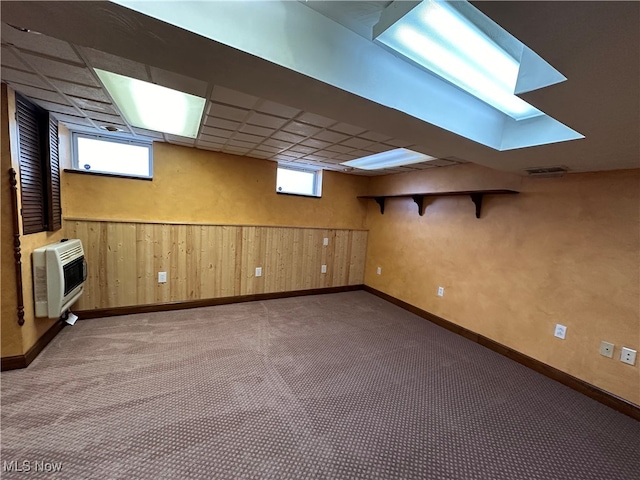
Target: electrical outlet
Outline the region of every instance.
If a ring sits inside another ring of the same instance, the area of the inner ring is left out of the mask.
[[[377,275],[381,275],[382,271],[382,267],[378,266],[376,271]]]
[[[444,287],[439,286],[438,288],[437,295],[441,297],[445,296],[444,295]]]
[[[637,351],[626,347],[623,347],[621,351],[621,355],[620,360],[622,362],[630,365],[634,365],[635,364],[636,356]]]
[[[166,283],[167,281],[167,272],[158,272],[158,283]]]
[[[609,358],[613,358],[614,344],[604,341],[601,342],[600,350],[600,354],[604,356]]]
[[[257,277],[261,277],[262,275],[262,267],[256,267],[255,270],[255,276]]]
[[[327,274],[327,265],[324,265],[324,263],[321,267],[321,273],[325,274],[326,272]]]
[[[328,246],[329,244],[329,238],[325,237],[324,239],[323,237],[323,246]]]
[[[565,339],[567,327],[563,325],[559,324],[557,324],[555,328],[554,335],[556,337],[561,339]]]

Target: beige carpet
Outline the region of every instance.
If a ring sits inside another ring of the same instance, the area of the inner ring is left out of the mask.
[[[38,478],[99,479],[271,478],[276,479],[326,478],[331,479],[580,479],[638,479],[640,470],[640,424],[526,368],[362,291],[348,293],[302,297],[181,311],[81,321],[64,329],[27,370],[2,372],[2,478],[27,478],[23,467],[55,469],[59,461],[62,469],[54,474],[37,473]]]

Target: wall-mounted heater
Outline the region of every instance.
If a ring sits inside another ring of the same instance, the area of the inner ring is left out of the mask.
[[[32,258],[34,285],[35,309],[36,317],[60,318],[65,311],[82,295],[87,274],[87,270],[82,243],[79,239],[70,239],[34,250]]]

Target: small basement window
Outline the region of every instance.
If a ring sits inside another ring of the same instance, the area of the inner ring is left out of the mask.
[[[148,179],[152,178],[152,147],[151,143],[135,141],[126,139],[79,133],[73,133],[73,169],[79,171],[111,175],[144,178]]]
[[[277,174],[276,189],[277,193],[299,195],[317,197],[321,197],[322,193],[322,170],[313,170],[279,166],[277,169]]]

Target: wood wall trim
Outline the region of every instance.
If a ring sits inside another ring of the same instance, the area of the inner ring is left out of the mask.
[[[558,369],[526,355],[486,337],[428,312],[369,286],[364,285],[364,290],[400,307],[437,325],[466,338],[529,368],[568,387],[640,422],[640,407],[626,400],[575,377]]]
[[[286,225],[266,224],[234,224],[222,223],[200,222],[186,222],[164,221],[158,221],[134,219],[119,219],[97,218],[69,217],[64,216],[65,221],[93,222],[108,223],[131,223],[155,225],[174,225],[197,226],[247,227],[283,228],[294,229],[332,230],[357,231],[370,231],[364,228],[337,227],[325,226],[321,227],[315,226]]]
[[[21,327],[24,323],[24,306],[23,291],[22,274],[21,251],[19,220],[18,196],[17,181],[17,171],[13,168],[9,168],[9,177],[11,197],[11,203],[13,222],[13,242],[15,265],[15,271],[17,290],[16,288],[17,300],[17,322]]]
[[[268,300],[301,296],[338,293],[361,290],[365,287],[362,285],[352,285],[348,286],[344,286],[280,292],[265,293],[246,295],[171,302],[149,304],[87,310],[82,310],[74,312],[82,320],[124,315],[188,309],[247,302]]]
[[[67,324],[63,321],[59,320],[48,329],[24,355],[11,356],[2,358],[0,369],[3,371],[23,368],[27,367],[50,342],[64,327]]]

